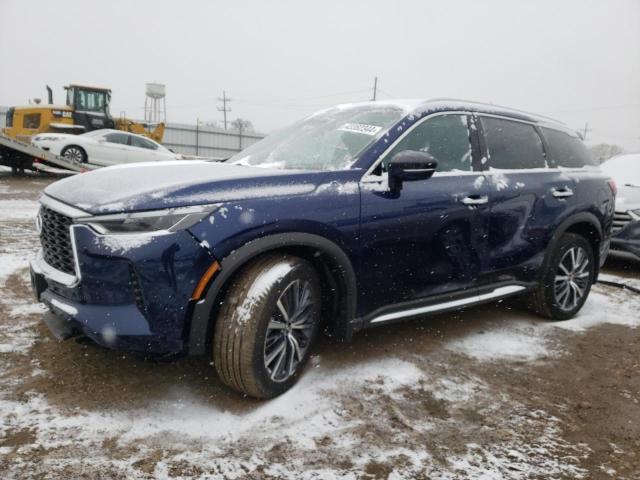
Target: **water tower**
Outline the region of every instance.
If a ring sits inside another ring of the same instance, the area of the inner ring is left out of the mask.
[[[145,111],[145,122],[154,123],[166,122],[166,98],[165,85],[157,83],[147,83],[146,86]]]

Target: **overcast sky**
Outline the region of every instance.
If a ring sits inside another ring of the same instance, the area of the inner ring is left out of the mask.
[[[216,98],[225,90],[232,99],[230,117],[250,119],[258,131],[269,132],[318,109],[338,103],[370,99],[375,75],[379,78],[379,98],[455,97],[499,104],[552,116],[580,129],[589,121],[591,140],[615,142],[631,150],[640,150],[640,0],[562,1],[459,0],[455,1],[299,1],[94,1],[0,0],[0,106],[23,104],[35,97],[46,99],[45,84],[52,86],[56,102],[63,102],[62,86],[70,82],[106,86],[113,89],[112,114],[143,118],[145,82],[166,83],[168,120],[173,122],[222,121]]]

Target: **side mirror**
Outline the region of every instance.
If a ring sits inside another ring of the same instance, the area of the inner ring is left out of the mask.
[[[393,156],[388,165],[388,181],[391,192],[396,193],[401,192],[403,181],[409,181],[424,180],[430,178],[436,170],[438,162],[433,156],[425,152],[406,150],[398,153]]]

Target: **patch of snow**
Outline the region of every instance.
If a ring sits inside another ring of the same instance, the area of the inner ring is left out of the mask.
[[[125,254],[131,250],[147,245],[153,242],[158,235],[159,234],[114,234],[101,236],[94,239],[94,245],[106,248],[111,254]]]
[[[353,181],[343,183],[335,180],[328,183],[320,185],[316,190],[315,194],[317,195],[329,192],[334,194],[343,195],[357,194],[359,191],[359,186],[357,182]]]
[[[451,341],[446,347],[451,350],[484,361],[509,359],[514,360],[532,361],[549,355],[549,350],[545,336],[531,325],[509,322],[508,325],[486,331],[475,332],[462,338]]]
[[[2,221],[23,220],[35,220],[39,208],[39,204],[37,201],[29,200],[18,200],[14,199],[6,200],[0,200],[0,211],[2,211]]]
[[[583,308],[575,318],[564,321],[550,323],[550,327],[563,329],[578,332],[603,324],[611,324],[628,326],[634,328],[640,326],[640,315],[637,314],[640,309],[640,302],[636,300],[637,296],[631,296],[623,290],[611,287],[606,291],[601,290],[601,288],[595,287],[591,292],[588,299]]]
[[[10,353],[27,354],[31,348],[37,337],[35,329],[36,322],[23,320],[9,324],[0,324],[0,353]]]
[[[242,324],[248,321],[256,304],[266,295],[272,286],[290,272],[293,267],[292,263],[287,259],[273,265],[268,269],[261,272],[254,280],[243,303],[239,307],[239,320]]]

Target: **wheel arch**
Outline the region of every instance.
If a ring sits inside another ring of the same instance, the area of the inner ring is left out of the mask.
[[[564,220],[556,229],[551,239],[545,255],[544,265],[545,269],[552,256],[558,242],[564,233],[573,233],[583,236],[591,245],[595,258],[596,277],[599,270],[600,264],[600,247],[604,239],[602,226],[599,220],[594,214],[587,212],[580,212]]]
[[[341,340],[349,340],[356,328],[356,277],[350,259],[341,247],[324,237],[306,233],[280,233],[266,236],[252,241],[232,252],[219,262],[222,267],[207,289],[204,298],[195,303],[190,318],[187,341],[189,354],[194,355],[204,354],[210,346],[217,312],[226,292],[235,276],[246,266],[260,257],[272,253],[289,254],[301,257],[312,263],[320,275],[323,295],[323,318],[327,319],[327,327],[330,335]]]

